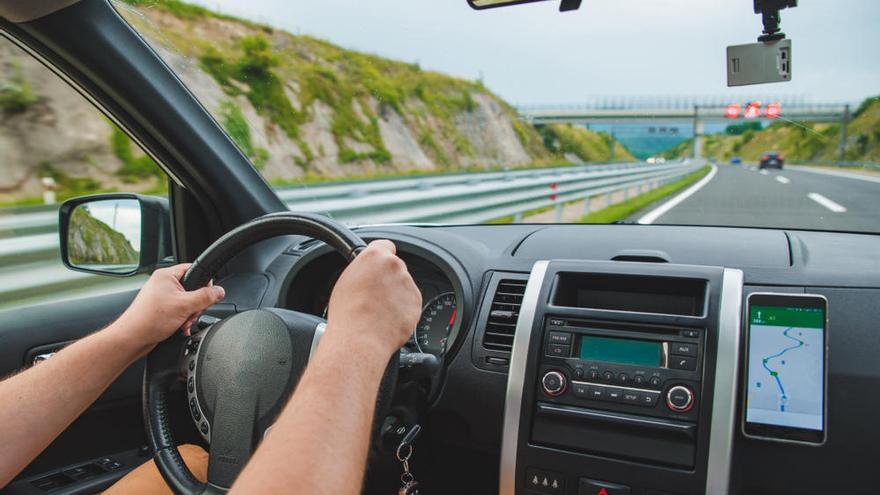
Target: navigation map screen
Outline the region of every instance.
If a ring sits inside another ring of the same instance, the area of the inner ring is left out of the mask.
[[[779,296],[786,301],[785,306],[767,305],[765,298],[774,296],[756,296],[750,299],[749,314],[748,374],[746,405],[746,423],[820,432],[824,431],[825,338],[825,307],[823,298]]]

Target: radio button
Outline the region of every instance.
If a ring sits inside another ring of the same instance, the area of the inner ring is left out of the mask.
[[[659,392],[641,392],[639,395],[639,402],[641,406],[648,407],[654,407],[659,399]]]
[[[585,375],[583,368],[579,367],[576,367],[573,373],[575,378],[578,379],[583,379]]]
[[[558,319],[552,318],[550,319],[549,320],[549,325],[556,326],[563,326],[565,325],[565,321],[561,319]]]
[[[606,400],[614,402],[622,402],[623,398],[623,392],[620,388],[607,387],[606,390]]]
[[[615,377],[614,373],[611,371],[604,371],[602,374],[604,380],[609,381],[613,381]]]
[[[606,391],[605,387],[597,386],[590,386],[588,390],[589,398],[593,400],[605,400],[606,396]]]
[[[589,378],[593,380],[597,380],[598,379],[600,375],[598,371],[599,370],[590,370],[588,374]]]
[[[572,334],[568,333],[560,332],[550,332],[549,335],[548,342],[552,344],[557,344],[570,345],[572,340]]]
[[[645,378],[644,375],[640,375],[638,374],[633,377],[633,382],[640,385],[644,383],[645,382]]]
[[[590,398],[590,388],[588,384],[575,382],[572,385],[572,392],[575,397],[579,398],[583,398],[587,399]]]
[[[566,358],[570,356],[570,351],[571,347],[568,345],[552,344],[552,343],[548,345],[546,354],[549,356],[554,357]]]
[[[693,356],[697,356],[697,344],[693,343],[681,342],[674,342],[670,344],[670,354],[674,355]]]
[[[630,379],[629,375],[625,373],[620,373],[618,376],[618,380],[621,384],[625,384],[629,383]]]
[[[688,388],[682,385],[678,385],[673,387],[667,392],[666,401],[668,408],[674,412],[683,413],[691,410],[694,404],[694,393]]]
[[[696,358],[690,357],[670,356],[668,364],[668,368],[673,369],[681,370],[692,371],[696,370]]]
[[[680,334],[684,337],[693,338],[699,338],[700,334],[700,330],[687,329],[689,330],[682,330]]]
[[[566,385],[566,380],[563,374],[556,371],[550,371],[545,374],[542,379],[542,387],[545,394],[552,397],[558,396],[564,393]]]
[[[634,404],[640,404],[640,393],[633,391],[623,390],[621,402],[625,403]]]
[[[660,387],[662,383],[662,381],[660,377],[656,376],[652,376],[649,380],[649,384],[653,387]]]

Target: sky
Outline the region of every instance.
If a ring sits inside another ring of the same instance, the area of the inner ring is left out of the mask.
[[[311,34],[345,47],[377,54],[470,79],[481,78],[490,89],[516,105],[575,104],[606,96],[649,96],[672,95],[738,96],[737,101],[764,95],[790,95],[818,102],[858,102],[866,97],[880,94],[880,60],[875,49],[880,46],[880,3],[876,0],[801,0],[799,7],[782,11],[782,29],[793,41],[792,82],[739,88],[726,88],[725,46],[755,42],[762,28],[760,17],[752,12],[752,0],[585,0],[579,11],[559,13],[557,0],[476,12],[462,0],[193,0],[209,8],[261,22],[299,34]]]

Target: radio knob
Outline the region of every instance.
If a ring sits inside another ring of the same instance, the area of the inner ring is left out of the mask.
[[[694,403],[694,393],[687,387],[680,384],[669,389],[666,398],[667,407],[671,410],[678,413],[682,413],[690,411],[693,407]]]
[[[545,394],[552,397],[561,395],[566,390],[566,379],[564,375],[556,371],[550,371],[545,374],[542,379],[542,387]]]

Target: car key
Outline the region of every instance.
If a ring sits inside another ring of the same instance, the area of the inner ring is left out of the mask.
[[[398,461],[402,463],[403,469],[403,473],[400,478],[403,485],[398,491],[398,495],[419,495],[420,492],[418,487],[419,483],[415,480],[414,476],[410,471],[409,464],[409,460],[413,452],[413,448],[412,443],[421,430],[420,425],[416,424],[410,430],[403,438],[397,449],[395,454]]]

